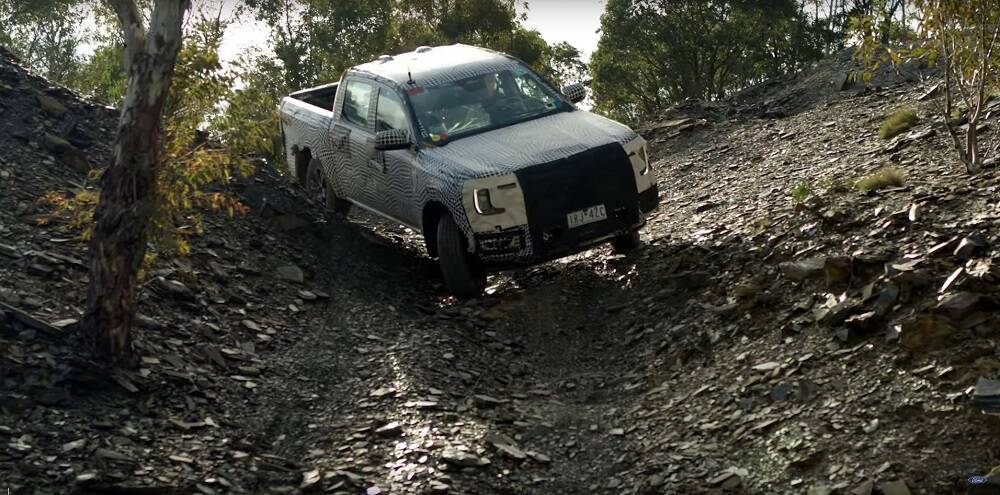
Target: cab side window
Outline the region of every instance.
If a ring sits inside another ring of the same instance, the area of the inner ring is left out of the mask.
[[[379,90],[376,112],[376,132],[395,129],[406,130],[410,129],[409,121],[406,110],[401,99],[389,90],[384,88]]]
[[[371,95],[373,87],[370,83],[358,80],[348,80],[344,100],[343,117],[348,121],[366,129],[370,128],[369,117],[369,113],[371,102]]]

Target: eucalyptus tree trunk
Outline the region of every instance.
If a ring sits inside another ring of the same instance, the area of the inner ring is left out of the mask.
[[[127,90],[121,109],[114,149],[114,159],[101,178],[101,195],[95,214],[95,224],[90,244],[89,281],[86,313],[82,322],[82,330],[98,358],[114,365],[133,365],[131,330],[136,296],[136,277],[145,255],[150,222],[155,206],[156,189],[154,168],[161,148],[161,112],[168,93],[175,62],[182,40],[182,20],[191,0],[156,0],[147,28],[134,0],[107,0],[120,20],[126,45],[125,63],[128,74]]]

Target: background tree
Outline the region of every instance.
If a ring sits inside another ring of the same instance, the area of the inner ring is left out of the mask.
[[[591,61],[596,109],[616,117],[630,120],[659,111],[672,103],[688,98],[721,98],[730,92],[778,75],[795,71],[822,56],[828,35],[806,16],[802,4],[789,0],[739,1],[652,0],[609,0],[601,25],[602,35]]]
[[[827,50],[837,50],[843,48],[848,41],[848,37],[855,29],[853,25],[857,19],[871,19],[876,36],[883,42],[888,42],[902,37],[908,29],[908,24],[914,12],[914,0],[800,0],[800,8],[806,16],[812,15],[812,21],[815,26],[823,29],[827,34]]]
[[[75,77],[79,62],[78,50],[88,34],[79,27],[79,15],[81,10],[86,10],[87,5],[85,0],[0,0],[0,45],[6,46],[25,63],[41,75],[49,79],[63,84]]]
[[[382,54],[409,51],[419,46],[463,43],[486,47],[512,54],[545,75],[557,79],[580,66],[579,52],[568,45],[551,47],[538,33],[523,26],[525,3],[508,0],[247,0],[247,8],[270,27],[273,50],[283,72],[286,91],[337,80],[348,67],[371,60]],[[552,71],[552,62],[562,64],[562,72]]]
[[[125,66],[125,43],[116,13],[106,4],[91,0],[89,11],[95,26],[85,38],[93,52],[87,57],[81,57],[75,78],[64,83],[68,86],[84,95],[108,105],[116,106],[123,100],[127,84],[127,74]]]
[[[977,173],[981,170],[983,161],[979,139],[979,124],[985,105],[987,92],[997,88],[1000,59],[997,48],[998,38],[1000,34],[1000,5],[994,1],[974,0],[955,1],[935,0],[918,1],[918,6],[922,11],[922,26],[925,30],[925,47],[930,49],[931,57],[944,63],[945,75],[943,117],[947,128],[954,141],[959,156],[969,173]],[[959,137],[959,130],[953,120],[954,110],[958,110],[966,126],[964,144]]]
[[[980,139],[979,127],[988,93],[1000,87],[1000,51],[997,47],[1000,35],[1000,4],[992,0],[916,0],[911,10],[919,21],[916,34],[911,43],[903,46],[888,45],[872,28],[877,19],[859,17],[859,57],[875,68],[883,63],[898,64],[918,60],[925,65],[937,65],[943,68],[945,76],[942,93],[944,103],[938,105],[944,124],[953,140],[958,155],[968,173],[979,173],[983,164],[983,144]],[[996,143],[988,143],[992,149],[996,152]]]
[[[568,84],[584,82],[589,79],[589,68],[582,60],[581,52],[566,41],[547,46],[540,72],[558,86],[564,86]]]
[[[357,60],[368,60],[380,53],[387,43],[394,1],[388,0],[247,0],[247,8],[268,25],[272,32],[271,41],[274,53],[284,69],[286,87],[298,89],[312,85],[319,81],[328,81],[337,79],[342,71]]]
[[[82,322],[83,331],[98,355],[114,363],[129,363],[132,359],[131,329],[134,312],[137,273],[144,259],[151,218],[155,209],[155,170],[160,154],[161,135],[160,118],[167,97],[182,36],[181,25],[190,0],[156,0],[147,26],[141,13],[133,0],[108,0],[119,18],[125,44],[125,64],[128,76],[128,85],[122,105],[112,163],[102,174],[100,199],[95,212],[95,224],[90,245],[89,278],[87,309]]]
[[[230,149],[237,156],[249,156],[260,157],[277,164],[285,158],[276,103],[289,92],[282,68],[269,53],[262,49],[253,49],[242,54],[231,66],[230,75],[233,85],[227,93],[223,110],[210,121],[209,131]]]

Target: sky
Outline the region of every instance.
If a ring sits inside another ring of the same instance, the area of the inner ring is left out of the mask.
[[[599,36],[596,32],[600,26],[600,17],[604,10],[605,0],[529,0],[528,17],[525,23],[526,27],[537,30],[546,41],[552,44],[564,41],[568,42],[582,52],[584,61],[588,61],[591,54],[596,48]]]
[[[528,0],[526,27],[537,30],[545,40],[551,44],[566,41],[580,50],[584,61],[588,61],[591,54],[596,48],[599,36],[596,32],[600,24],[600,17],[604,10],[605,0]],[[225,62],[233,60],[245,49],[252,46],[265,46],[268,35],[267,27],[251,19],[246,19],[235,25],[231,26],[225,35],[220,55]],[[230,13],[239,0],[223,0],[224,13]]]

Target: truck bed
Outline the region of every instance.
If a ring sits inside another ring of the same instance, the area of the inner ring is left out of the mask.
[[[332,111],[334,100],[339,82],[324,85],[302,90],[289,94],[290,97],[308,104],[321,108],[325,110]]]
[[[322,138],[330,132],[333,105],[338,83],[333,83],[292,93],[282,99],[279,111],[281,115],[281,131],[285,146],[287,162],[290,174],[302,180],[307,171],[308,160],[302,161],[299,151],[308,151],[311,156],[315,156],[320,152],[317,148],[323,146]]]

